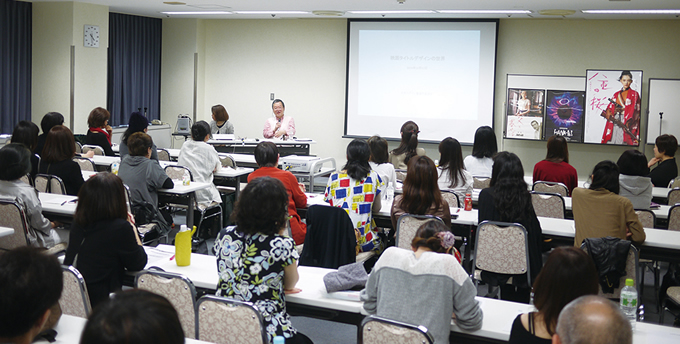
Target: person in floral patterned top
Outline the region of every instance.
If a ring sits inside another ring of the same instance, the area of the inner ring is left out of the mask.
[[[381,210],[380,193],[384,183],[377,172],[371,169],[369,163],[370,149],[365,140],[355,139],[347,146],[347,162],[342,171],[331,174],[326,187],[324,200],[332,206],[343,208],[349,215],[357,232],[358,246],[358,251],[365,252],[381,249],[381,243],[371,214]]]
[[[286,311],[285,300],[285,293],[295,293],[301,291],[294,288],[299,278],[297,268],[298,255],[293,239],[283,235],[286,229],[287,219],[288,194],[282,183],[277,179],[269,177],[261,177],[251,181],[242,192],[235,208],[233,216],[237,225],[222,229],[215,243],[219,281],[217,295],[253,303],[263,315],[264,323],[270,342],[277,336],[284,336],[287,343],[312,343],[309,339],[294,328]]]

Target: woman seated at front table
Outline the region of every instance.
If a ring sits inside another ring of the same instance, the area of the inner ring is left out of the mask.
[[[79,164],[72,160],[75,155],[75,142],[74,137],[70,129],[62,125],[57,125],[52,127],[47,136],[42,154],[42,161],[39,169],[39,173],[44,174],[55,175],[61,179],[68,195],[77,195],[84,181]]]
[[[0,149],[0,192],[0,196],[18,198],[20,203],[22,203],[28,224],[28,228],[26,235],[30,244],[34,246],[49,248],[54,246],[62,241],[57,232],[53,229],[58,225],[54,222],[51,222],[42,215],[42,206],[38,197],[37,191],[30,185],[20,180],[20,178],[26,175],[31,169],[30,157],[32,153],[25,145],[18,143],[10,143]]]
[[[229,115],[223,105],[218,104],[211,108],[212,120],[209,124],[211,134],[234,134],[234,128],[233,124],[229,120]]]
[[[389,162],[392,163],[395,169],[406,170],[409,159],[417,155],[423,157],[426,153],[424,149],[418,147],[418,139],[419,127],[414,121],[407,121],[402,126],[400,130],[401,140],[400,145],[389,154]]]
[[[437,182],[438,178],[437,173],[437,169],[431,159],[425,156],[419,156],[410,159],[408,166],[407,174],[403,186],[403,194],[395,197],[391,211],[391,218],[392,226],[396,231],[398,218],[403,214],[422,215],[433,215],[442,219],[446,225],[450,227],[451,223],[451,217],[449,205],[442,197]]]
[[[537,311],[518,315],[513,323],[510,335],[509,344],[550,344],[552,337],[555,333],[559,313],[569,302],[583,295],[598,295],[598,274],[592,259],[583,250],[572,247],[557,247],[550,254],[541,272],[536,278],[533,286],[534,298],[534,305]]]
[[[324,200],[333,206],[342,208],[347,212],[358,233],[358,244],[360,252],[366,252],[374,250],[381,251],[381,244],[372,215],[381,209],[380,194],[384,185],[378,173],[372,170],[368,162],[370,157],[370,148],[364,140],[354,139],[346,148],[347,163],[341,171],[332,173],[329,178],[325,192]]]
[[[365,287],[360,294],[364,309],[371,314],[406,323],[425,326],[433,336],[436,343],[449,343],[452,316],[458,327],[464,330],[473,331],[481,328],[483,315],[478,302],[475,298],[477,291],[467,273],[451,253],[455,240],[448,227],[437,221],[428,221],[418,229],[411,244],[412,251],[396,247],[391,247],[385,250],[373,268]]]
[[[648,175],[651,179],[652,183],[655,187],[669,187],[669,182],[678,176],[678,171],[676,162],[674,155],[678,146],[678,142],[674,135],[664,134],[656,138],[654,149],[654,157],[648,163],[648,167],[650,168],[658,163],[657,167],[652,170]]]
[[[121,289],[126,270],[137,271],[144,269],[147,262],[147,256],[140,239],[131,214],[127,212],[126,193],[123,183],[119,177],[111,173],[99,173],[88,179],[80,190],[73,225],[70,231],[70,243],[64,261],[64,265],[74,265],[83,276],[85,280],[90,300],[93,308],[99,303],[107,300],[110,293]]]
[[[222,167],[218,154],[214,147],[206,142],[211,136],[209,123],[202,121],[198,121],[192,126],[191,131],[192,139],[184,142],[180,150],[178,161],[179,165],[189,168],[195,182],[209,183],[209,187],[195,192],[197,201],[200,207],[206,208],[214,203],[222,203],[220,195],[216,187],[213,183],[214,173],[220,170]]]
[[[392,186],[396,188],[397,178],[394,166],[389,161],[388,145],[387,140],[379,136],[372,136],[367,140],[371,153],[369,164],[372,170],[377,171],[386,186],[387,185],[393,184]]]
[[[174,187],[174,183],[167,175],[157,161],[150,159],[152,147],[152,141],[150,136],[145,133],[139,132],[131,135],[128,140],[129,155],[122,160],[119,168],[118,175],[129,188],[131,201],[133,205],[148,203],[156,210],[156,218],[161,226],[167,230],[173,222],[170,213],[162,212],[158,209],[158,189],[170,189]]]
[[[540,181],[557,182],[564,184],[568,189],[569,195],[578,183],[578,178],[576,169],[569,164],[569,154],[566,139],[560,135],[554,135],[549,138],[547,142],[547,154],[545,160],[540,161],[534,166],[533,177],[534,182]]]
[[[254,151],[255,160],[259,168],[250,174],[247,178],[248,182],[260,177],[267,176],[275,178],[282,182],[288,194],[288,214],[290,218],[289,222],[293,238],[297,246],[303,244],[306,234],[307,227],[297,212],[297,208],[305,208],[307,205],[307,198],[305,194],[305,188],[304,184],[298,182],[297,178],[289,171],[284,171],[278,168],[279,153],[278,149],[274,143],[265,141],[258,144]]]
[[[87,132],[85,141],[86,145],[93,145],[100,146],[103,150],[106,156],[113,156],[115,155],[111,147],[111,140],[112,128],[108,124],[110,117],[110,113],[105,109],[101,107],[97,107],[90,112],[87,120],[89,128]]]
[[[473,190],[473,176],[466,170],[464,165],[461,146],[458,140],[447,136],[439,145],[438,148],[440,155],[438,170],[439,175],[438,179],[438,183],[440,190],[450,190],[456,193],[459,200],[463,200],[466,194],[472,194]],[[460,204],[451,206],[456,207],[463,206],[463,202]]]
[[[527,231],[528,251],[531,275],[534,279],[541,270],[542,264],[541,248],[542,242],[542,230],[533,207],[530,193],[524,178],[524,172],[521,161],[516,154],[509,152],[500,152],[493,158],[493,167],[489,188],[482,189],[479,196],[478,223],[487,220],[522,224]],[[506,275],[483,271],[481,278],[493,285],[500,285],[501,299],[512,301],[529,303],[532,281],[528,281],[526,274],[518,275]],[[511,284],[506,283],[510,276],[514,277]]]
[[[582,188],[575,188],[572,195],[572,209],[574,218],[575,230],[574,246],[580,247],[585,238],[598,238],[610,236],[622,239],[630,239],[639,243],[644,242],[646,235],[630,200],[619,195],[619,170],[616,164],[609,160],[600,162],[596,165],[590,177],[592,181],[588,189]]]
[[[269,118],[266,122],[263,131],[263,136],[266,138],[277,138],[284,139],[291,138],[295,135],[296,131],[294,119],[292,117],[284,115],[285,107],[283,101],[279,99],[275,99],[272,104],[272,108],[274,116],[273,118]]]
[[[497,151],[497,142],[495,134],[492,128],[488,126],[482,126],[477,129],[475,133],[472,151],[472,155],[465,156],[464,163],[465,169],[474,177],[490,178],[492,174],[492,169],[494,162],[493,157]]]
[[[293,239],[285,236],[287,217],[288,194],[283,184],[277,179],[269,177],[262,177],[251,180],[241,193],[232,215],[237,226],[228,227],[221,230],[215,243],[219,279],[216,295],[253,303],[263,315],[265,328],[271,344],[275,336],[284,336],[286,343],[312,343],[309,339],[293,327],[286,309],[285,294],[300,292],[294,288],[299,278],[297,267],[298,256]]]
[[[148,133],[148,122],[147,118],[143,116],[140,112],[133,112],[130,117],[127,130],[123,133],[119,147],[119,154],[121,159],[128,155],[129,153],[127,142],[128,138],[133,134],[139,132]],[[151,159],[158,161],[157,149],[156,145],[152,143],[152,148]]]
[[[632,149],[624,151],[618,160],[617,165],[619,169],[619,195],[628,198],[633,205],[634,209],[650,209],[652,197],[653,186],[651,180],[647,175],[649,174],[649,169],[647,166],[647,160],[644,154],[637,150]]]

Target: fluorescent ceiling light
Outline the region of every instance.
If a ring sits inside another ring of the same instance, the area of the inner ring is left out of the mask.
[[[533,12],[529,10],[435,10],[439,13],[458,14],[529,14]]]
[[[267,15],[272,14],[308,14],[311,12],[305,11],[234,11],[234,13],[239,14],[254,14],[258,15],[267,14]]]
[[[593,14],[680,14],[680,9],[641,9],[637,10],[581,10],[582,13]]]
[[[183,12],[160,12],[160,13],[168,15],[216,15],[229,14],[233,14],[232,12],[226,11],[185,11]]]
[[[362,11],[359,10],[355,11],[347,11],[348,13],[357,14],[426,14],[435,13],[435,11],[431,10],[388,10],[382,11],[378,10]]]

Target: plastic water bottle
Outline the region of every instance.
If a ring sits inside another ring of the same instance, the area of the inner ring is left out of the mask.
[[[119,170],[119,164],[118,162],[114,162],[111,166],[111,172],[116,175],[117,175]]]
[[[633,279],[626,279],[625,284],[627,285],[621,290],[620,299],[620,307],[623,312],[628,320],[630,321],[632,330],[635,330],[636,320],[636,315],[638,303],[638,294],[635,288]]]
[[[276,336],[275,338],[274,336],[273,344],[284,344],[285,342],[285,338],[282,336]]]
[[[389,182],[387,187],[385,191],[385,200],[389,202],[392,202],[394,195],[395,187],[394,189],[394,184],[393,182]]]

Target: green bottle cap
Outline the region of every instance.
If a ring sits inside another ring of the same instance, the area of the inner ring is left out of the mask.
[[[627,280],[626,278],[625,285],[628,286],[634,286],[634,280],[629,278]]]

